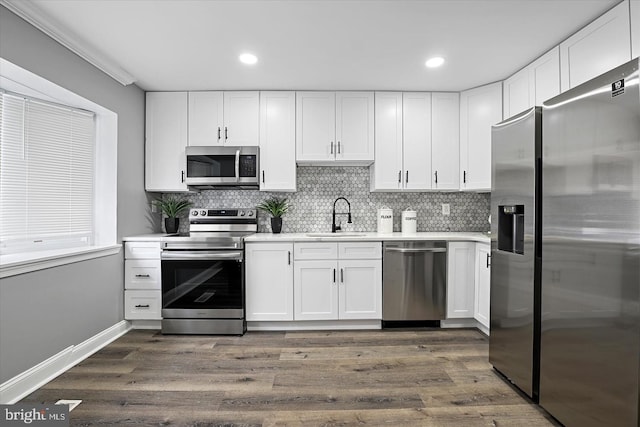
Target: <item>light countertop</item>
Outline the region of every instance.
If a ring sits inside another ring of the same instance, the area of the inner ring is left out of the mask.
[[[245,238],[245,242],[249,243],[262,242],[303,242],[326,241],[400,241],[423,240],[468,241],[482,242],[489,243],[490,239],[487,233],[479,232],[420,232],[413,234],[406,234],[399,232],[390,233],[364,232],[339,232],[332,235],[329,233],[282,233],[278,234],[268,233],[256,233]],[[172,235],[160,233],[124,237],[122,241],[153,242],[161,242]]]

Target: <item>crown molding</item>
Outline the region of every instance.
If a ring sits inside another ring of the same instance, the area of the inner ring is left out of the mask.
[[[5,7],[67,48],[105,73],[126,87],[136,81],[135,77],[130,74],[118,65],[111,59],[107,57],[92,46],[84,42],[75,34],[43,11],[33,3],[29,1],[19,0],[0,0],[0,5]]]

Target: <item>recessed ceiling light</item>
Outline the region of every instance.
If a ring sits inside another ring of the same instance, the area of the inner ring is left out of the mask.
[[[445,60],[441,57],[433,57],[429,59],[428,59],[425,64],[427,68],[435,68],[440,66],[444,64]]]
[[[244,53],[239,56],[239,60],[243,63],[248,65],[252,65],[256,63],[257,63],[258,60],[256,56],[252,54],[248,53]]]

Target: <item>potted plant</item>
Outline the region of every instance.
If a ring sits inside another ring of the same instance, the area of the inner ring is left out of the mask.
[[[164,222],[166,233],[171,234],[177,233],[179,226],[179,220],[178,216],[192,205],[192,203],[185,199],[179,199],[174,197],[158,198],[153,202],[157,208],[159,208],[161,212],[165,217]]]
[[[281,198],[274,196],[265,200],[258,205],[257,208],[268,213],[272,216],[271,221],[271,227],[273,233],[280,233],[282,228],[282,217],[288,210],[290,206],[286,198]]]

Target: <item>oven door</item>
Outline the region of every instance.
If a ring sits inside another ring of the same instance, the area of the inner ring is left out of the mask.
[[[244,318],[244,282],[243,251],[163,251],[161,262],[162,286],[162,318],[209,319],[222,318],[237,319]]]

